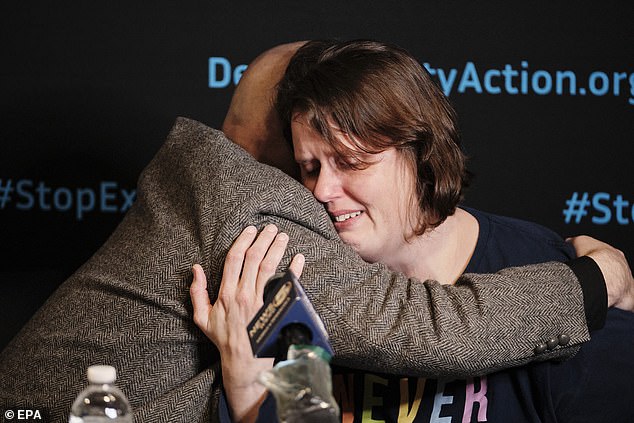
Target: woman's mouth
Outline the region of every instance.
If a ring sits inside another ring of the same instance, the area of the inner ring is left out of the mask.
[[[342,222],[360,215],[363,212],[359,211],[358,211],[350,213],[342,214],[338,216],[334,216],[333,219],[336,222]]]
[[[358,210],[356,211],[346,212],[334,215],[331,215],[332,220],[335,227],[338,231],[345,230],[352,227],[359,219],[363,212]]]

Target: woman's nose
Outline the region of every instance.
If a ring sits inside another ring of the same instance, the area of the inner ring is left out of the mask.
[[[317,200],[323,203],[327,203],[335,199],[341,191],[341,180],[337,172],[327,166],[326,167],[322,166],[321,168],[313,189],[313,194]]]

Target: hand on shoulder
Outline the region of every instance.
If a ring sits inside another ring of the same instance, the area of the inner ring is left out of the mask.
[[[630,311],[634,311],[634,279],[631,269],[623,252],[615,248],[610,245],[588,236],[583,235],[567,239],[575,249],[577,256],[587,256],[593,259],[599,267],[604,277],[608,295],[608,306]]]

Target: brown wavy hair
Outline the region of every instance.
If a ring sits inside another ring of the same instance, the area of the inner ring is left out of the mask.
[[[421,212],[415,219],[414,234],[419,235],[439,225],[454,212],[470,179],[470,174],[466,168],[466,157],[461,149],[455,114],[447,99],[428,73],[408,52],[397,46],[370,40],[337,41],[332,39],[306,42],[293,56],[278,87],[275,107],[281,119],[285,136],[291,144],[291,120],[298,114],[306,115],[313,129],[322,136],[350,167],[359,168],[370,165],[361,159],[361,153],[378,153],[390,148],[396,148],[416,173],[416,200]],[[347,134],[352,146],[343,145],[335,136],[337,131]]]

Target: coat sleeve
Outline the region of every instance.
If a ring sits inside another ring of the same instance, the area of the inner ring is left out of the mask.
[[[66,421],[73,399],[85,385],[85,369],[92,364],[112,364],[119,370],[118,386],[129,396],[138,422],[206,421],[215,418],[220,379],[217,351],[192,322],[192,309],[188,294],[192,264],[199,263],[206,269],[212,302],[219,284],[225,253],[245,225],[275,223],[291,237],[284,265],[294,253],[304,253],[308,259],[301,282],[325,323],[340,364],[375,370],[426,376],[479,374],[537,359],[568,356],[589,337],[585,321],[581,291],[571,271],[557,263],[503,271],[495,275],[467,275],[455,286],[442,286],[432,281],[420,282],[389,271],[381,265],[368,265],[339,240],[326,214],[306,189],[276,169],[255,162],[248,154],[225,138],[223,134],[191,120],[179,118],[164,144],[138,180],[137,201],[105,245],[55,292],[0,355],[0,407],[40,408],[53,421]],[[570,343],[536,357],[533,352],[534,344],[560,334],[569,334]]]
[[[233,192],[241,185],[251,185],[248,197],[238,203],[231,213],[241,219],[227,219],[227,232],[218,234],[222,247],[227,248],[246,224],[263,225],[272,221],[290,235],[286,264],[294,254],[303,253],[307,259],[301,281],[316,310],[325,322],[336,355],[334,359],[337,364],[375,371],[431,377],[464,376],[487,373],[533,361],[573,356],[580,344],[589,339],[581,287],[571,269],[564,264],[555,262],[504,270],[496,274],[480,275],[464,275],[455,286],[443,285],[433,281],[419,281],[391,271],[382,265],[365,263],[347,246],[341,242],[323,208],[304,187],[275,169],[257,164],[258,169],[251,181],[248,169],[224,173],[223,189]],[[557,339],[563,334],[570,342],[537,354],[534,347],[551,339]],[[222,261],[215,264],[215,273],[221,269]]]
[[[301,196],[289,195],[287,202],[276,202],[273,188],[252,196],[246,207],[258,208],[259,214],[251,211],[244,214],[263,218],[247,222],[259,225],[272,221],[290,235],[287,263],[295,253],[303,253],[307,258],[301,281],[315,308],[324,321],[334,350],[336,364],[373,371],[428,377],[462,377],[482,374],[535,361],[567,357],[575,354],[580,344],[590,339],[581,288],[573,272],[567,265],[556,262],[506,269],[494,274],[466,274],[454,285],[443,285],[431,280],[419,281],[391,271],[382,265],[365,263],[347,246],[341,243],[319,204],[315,206],[310,194],[300,201],[295,200]],[[570,342],[536,353],[536,346],[552,339],[559,339],[561,334]],[[318,223],[306,216],[322,216]],[[237,236],[234,231],[229,238]]]

